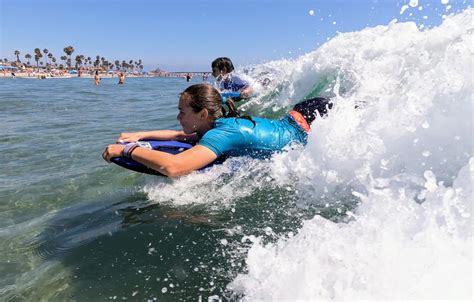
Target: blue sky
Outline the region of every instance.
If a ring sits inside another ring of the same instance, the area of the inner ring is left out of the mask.
[[[427,27],[440,24],[442,15],[457,12],[466,8],[471,2],[466,0],[305,0],[167,0],[163,1],[141,0],[0,0],[0,58],[15,59],[13,52],[18,49],[23,60],[26,53],[33,54],[34,48],[48,49],[59,59],[65,46],[72,45],[75,49],[73,56],[80,54],[94,58],[98,54],[110,60],[143,60],[146,70],[159,68],[171,71],[208,71],[213,59],[220,56],[228,56],[238,65],[254,64],[284,58],[293,58],[313,50],[339,32],[358,31],[368,26],[385,25],[395,18],[401,21],[414,21]],[[418,5],[411,7],[400,16],[401,8],[410,3]]]

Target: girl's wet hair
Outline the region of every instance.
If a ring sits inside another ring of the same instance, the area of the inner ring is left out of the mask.
[[[219,57],[213,61],[211,65],[212,69],[216,68],[216,69],[220,71],[224,71],[227,73],[233,72],[234,68],[232,61],[229,58],[225,57]]]
[[[188,87],[181,95],[182,97],[185,96],[189,97],[189,104],[195,113],[199,112],[206,108],[212,120],[215,120],[222,117],[241,117],[233,101],[229,97],[226,103],[228,110],[224,108],[221,95],[217,89],[212,86],[208,84],[197,84]]]
[[[311,99],[306,100],[294,106],[293,109],[298,112],[304,117],[308,124],[310,124],[316,119],[317,115],[323,117],[327,115],[329,110],[333,108],[333,104],[330,99],[321,97],[316,97]]]

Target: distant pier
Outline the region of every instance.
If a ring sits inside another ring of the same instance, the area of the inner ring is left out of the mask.
[[[200,72],[192,71],[154,71],[148,73],[150,74],[161,77],[186,77],[187,74],[189,74],[193,77],[198,76],[202,76],[206,75],[210,76],[212,72],[208,71],[198,71]]]

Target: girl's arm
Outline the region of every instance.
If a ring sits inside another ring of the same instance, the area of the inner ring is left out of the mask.
[[[158,130],[154,131],[145,131],[129,133],[121,133],[117,141],[124,142],[135,142],[141,140],[177,140],[191,143],[198,141],[198,137],[196,133],[190,134],[186,134],[182,131],[170,130]]]
[[[170,177],[175,177],[187,174],[206,166],[217,158],[217,155],[212,151],[206,147],[200,145],[196,145],[190,149],[175,155],[164,152],[138,147],[134,149],[131,155],[132,159],[150,168]],[[109,162],[111,158],[121,156],[125,147],[124,145],[114,144],[107,147],[103,154],[104,159]]]

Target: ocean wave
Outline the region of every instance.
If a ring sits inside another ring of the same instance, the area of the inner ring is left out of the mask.
[[[468,9],[459,14],[447,17],[439,27],[421,30],[413,23],[393,23],[350,33],[340,34],[315,51],[293,61],[276,61],[263,66],[275,69],[282,75],[278,97],[268,107],[285,106],[312,93],[319,80],[334,76],[325,89],[336,103],[328,118],[315,121],[306,149],[274,156],[271,177],[278,183],[293,183],[302,203],[315,204],[356,199],[357,208],[345,212],[345,222],[336,222],[317,216],[306,221],[295,237],[289,238],[283,235],[274,243],[255,242],[246,259],[248,273],[241,274],[229,285],[230,289],[245,296],[247,300],[348,299],[405,299],[472,298],[472,193],[474,163],[472,131],[473,127],[472,27],[473,9]]]

